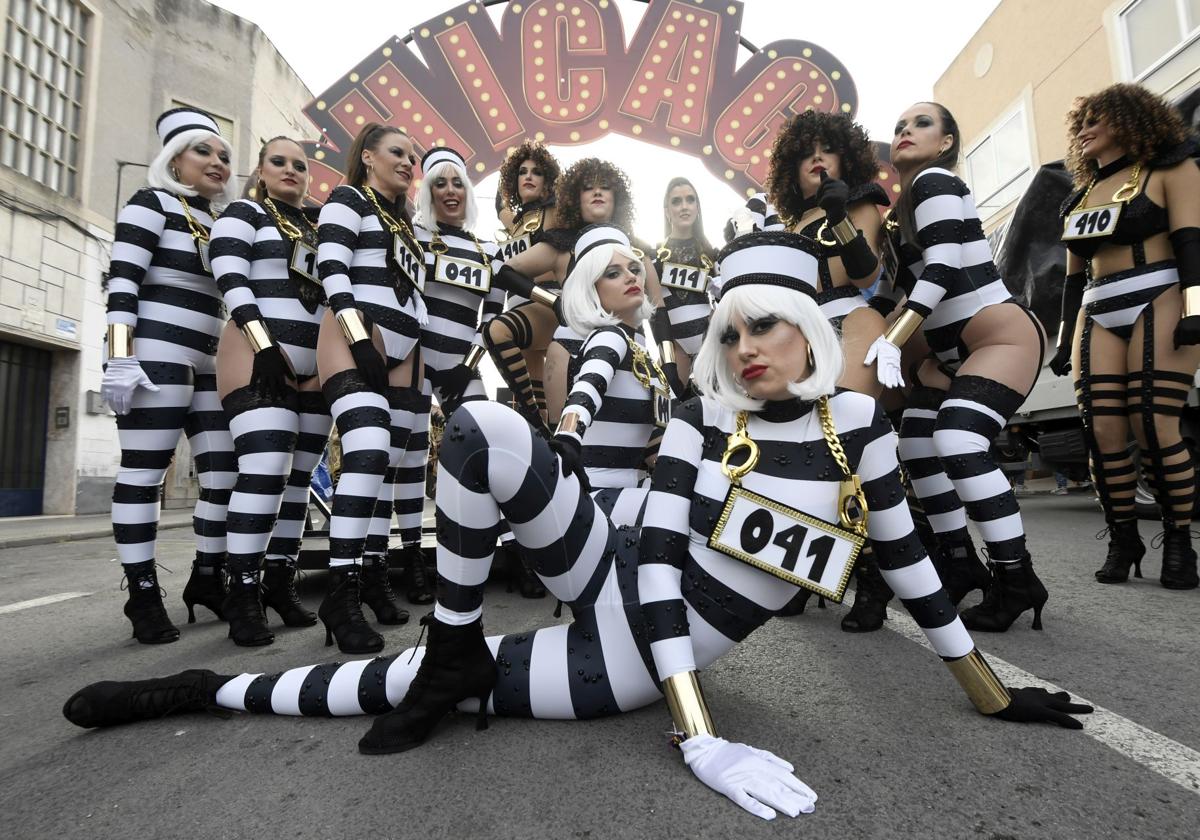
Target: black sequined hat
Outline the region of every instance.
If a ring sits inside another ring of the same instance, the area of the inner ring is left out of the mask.
[[[791,289],[815,297],[819,274],[820,244],[805,236],[785,231],[770,231],[748,234],[737,238],[725,246],[716,256],[721,279],[720,292],[722,296],[733,288],[754,284],[778,286]]]
[[[164,146],[172,139],[182,132],[194,130],[206,130],[219,137],[221,136],[218,126],[212,116],[201,110],[189,107],[181,107],[166,111],[158,119],[156,123],[156,129]]]

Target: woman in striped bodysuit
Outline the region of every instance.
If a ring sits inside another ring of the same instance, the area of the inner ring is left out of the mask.
[[[318,617],[303,607],[294,588],[298,557],[307,512],[310,480],[328,441],[332,420],[317,379],[317,336],[326,309],[324,291],[317,276],[317,214],[302,207],[309,181],[308,161],[299,142],[279,136],[264,144],[259,155],[256,200],[239,200],[230,205],[213,227],[211,253],[214,272],[232,318],[224,330],[218,350],[217,385],[234,440],[239,474],[230,500],[228,520],[230,594],[222,610],[236,645],[269,645],[273,639],[263,605],[274,609],[288,626],[312,626]],[[259,581],[265,559],[266,573]]]
[[[969,629],[1003,633],[1024,610],[1034,609],[1033,629],[1041,629],[1040,613],[1049,595],[1033,570],[1017,500],[990,452],[991,443],[1031,390],[1040,369],[1046,340],[1033,314],[1012,297],[996,269],[969,188],[951,171],[959,156],[960,134],[951,114],[938,103],[916,103],[898,119],[892,144],[892,159],[905,189],[888,219],[888,270],[894,286],[908,297],[887,332],[873,343],[864,363],[875,364],[880,382],[891,389],[903,385],[899,348],[920,329],[932,352],[918,367],[900,427],[900,455],[940,542],[965,544],[967,515],[978,527],[989,551],[993,578],[982,603],[965,610],[962,618]]]
[[[583,720],[640,708],[666,696],[684,760],[702,782],[765,819],[812,811],[816,796],[781,758],[717,737],[695,675],[748,636],[795,595],[795,584],[708,545],[734,480],[747,490],[803,506],[794,513],[827,523],[839,522],[840,485],[850,470],[861,480],[869,530],[885,575],[980,711],[1016,721],[1046,720],[1079,729],[1069,714],[1091,710],[1040,689],[1006,689],[988,668],[959,619],[913,531],[900,487],[894,432],[873,399],[850,391],[831,394],[842,367],[841,348],[810,294],[817,266],[807,240],[787,234],[762,234],[735,242],[723,253],[725,289],[697,363],[697,379],[711,397],[691,401],[670,419],[640,529],[615,526],[578,479],[570,410],[556,439],[546,443],[516,413],[494,402],[467,403],[448,421],[439,476],[439,591],[427,648],[369,661],[304,667],[269,677],[252,673],[230,678],[196,670],[154,682],[93,684],[68,700],[63,713],[79,726],[101,726],[215,706],[281,714],[337,715],[385,712],[359,744],[365,753],[397,752],[422,744],[437,720],[458,703],[478,713]],[[500,516],[507,517],[519,541],[529,549],[548,587],[573,609],[573,623],[484,640],[481,623],[482,595]],[[614,297],[635,304],[633,261],[617,256],[597,283],[597,298],[610,311]],[[791,540],[797,553],[813,546],[793,526]],[[744,460],[751,441],[761,454],[755,464]],[[794,249],[794,257],[779,261],[780,248]]]
[[[118,216],[108,281],[106,362],[100,394],[116,414],[122,461],[114,485],[112,512],[114,535],[130,593],[124,609],[139,643],[171,643],[180,636],[163,606],[155,565],[160,488],[181,433],[187,434],[201,490],[193,518],[197,554],[183,597],[192,621],[196,604],[202,604],[219,615],[225,595],[226,507],[236,474],[232,441],[217,394],[215,363],[218,339],[223,324],[221,299],[208,263],[212,202],[232,198],[230,150],[210,115],[187,107],[164,112],[156,124],[163,147],[149,167],[148,186],[134,194]]]

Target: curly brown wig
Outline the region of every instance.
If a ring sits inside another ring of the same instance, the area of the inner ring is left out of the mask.
[[[540,143],[527,140],[507,156],[500,169],[499,184],[504,205],[515,211],[519,210],[521,206],[518,185],[518,175],[521,164],[531,159],[542,170],[546,195],[550,196],[554,194],[556,182],[561,172],[558,162],[548,150]]]
[[[614,195],[614,210],[610,223],[631,234],[634,214],[630,183],[624,172],[610,162],[593,157],[580,160],[574,164],[558,179],[556,187],[556,199],[558,226],[570,230],[580,229],[586,224],[581,216],[580,197],[584,189],[601,184],[612,190]]]
[[[770,173],[766,182],[770,201],[785,218],[798,219],[802,214],[802,196],[798,175],[800,161],[811,155],[817,142],[824,143],[840,156],[841,179],[852,188],[869,183],[878,176],[879,166],[874,147],[863,128],[846,115],[829,113],[814,110],[801,113],[788,122],[776,137],[772,148]]]
[[[1069,145],[1065,166],[1072,174],[1077,187],[1084,187],[1090,183],[1097,169],[1097,162],[1084,156],[1080,149],[1078,135],[1087,118],[1105,119],[1114,142],[1132,161],[1145,162],[1187,140],[1189,129],[1178,111],[1165,100],[1139,85],[1120,82],[1087,97],[1077,97],[1066,117]]]

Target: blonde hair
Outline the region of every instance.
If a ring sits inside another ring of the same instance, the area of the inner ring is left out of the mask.
[[[562,304],[563,315],[569,327],[580,336],[586,336],[599,327],[619,324],[619,318],[602,308],[596,284],[612,261],[617,257],[641,263],[641,259],[630,249],[618,244],[603,244],[593,248],[576,264],[563,283]],[[638,313],[640,320],[648,319],[656,309],[647,294]]]
[[[747,322],[766,317],[778,318],[796,326],[807,340],[814,364],[809,376],[803,380],[789,384],[788,391],[803,401],[811,401],[821,396],[832,394],[844,370],[844,354],[838,335],[811,296],[795,290],[763,284],[736,287],[724,294],[713,313],[703,343],[694,363],[693,377],[700,390],[715,401],[734,411],[760,411],[765,401],[749,398],[742,390],[729,367],[721,338],[738,316]]]
[[[206,129],[193,129],[180,133],[169,140],[149,165],[147,175],[147,183],[152,187],[188,197],[195,197],[200,194],[194,187],[180,183],[171,172],[173,160],[181,153],[204,143],[210,143],[214,140],[220,143],[230,155],[230,176],[226,181],[221,192],[211,200],[215,207],[222,207],[239,197],[233,174],[234,169],[232,161],[233,150],[226,140]]]

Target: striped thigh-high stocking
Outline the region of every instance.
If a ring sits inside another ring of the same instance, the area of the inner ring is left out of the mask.
[[[142,368],[150,380],[160,388],[156,393],[141,388],[135,392],[130,413],[116,418],[121,454],[121,459],[113,491],[112,514],[114,537],[121,563],[126,566],[153,560],[156,556],[155,546],[160,510],[160,489],[186,420],[193,393],[191,368],[188,364],[140,359]]]
[[[195,464],[200,492],[193,519],[197,548],[197,564],[202,565],[222,565],[226,551],[226,515],[230,497],[237,475],[237,465],[232,438],[218,394],[215,373],[197,373],[194,378],[194,389],[185,427]]]
[[[516,409],[534,428],[546,429],[543,414],[545,410],[544,395],[541,403],[537,399],[523,354],[533,341],[533,327],[521,306],[501,314],[489,321],[484,331],[485,344],[498,371],[512,393]]]
[[[939,408],[947,395],[945,391],[918,384],[912,389],[900,423],[898,452],[913,491],[921,503],[925,518],[936,537],[948,544],[960,545],[969,542],[966,511],[938,456],[933,437]],[[931,555],[936,547],[929,545]]]
[[[407,436],[406,443],[397,466],[395,481],[394,506],[401,545],[406,548],[420,546],[426,483],[426,469],[429,458],[430,442],[429,434],[432,399],[432,390],[427,377],[416,400],[411,420],[411,431]]]
[[[987,546],[991,560],[1000,564],[1017,562],[1025,556],[1025,535],[1015,494],[991,453],[992,442],[1025,399],[1022,394],[997,382],[977,376],[959,374],[953,380],[948,395],[939,408],[932,440],[946,473],[972,521],[976,523]]]
[[[307,516],[311,478],[325,451],[332,426],[332,419],[322,393],[314,391],[303,391],[298,393],[299,413],[297,440],[287,481],[275,526],[271,534],[266,553],[268,563],[279,562],[292,568],[296,568]]]
[[[368,387],[356,368],[333,374],[323,385],[323,391],[339,433],[342,449],[342,469],[334,492],[330,525],[330,567],[360,565],[366,539],[388,467],[391,436],[391,419],[388,400]]]
[[[298,401],[293,392],[290,406],[264,399],[255,388],[248,386],[233,391],[222,400],[233,438],[238,467],[237,479],[229,503],[227,519],[228,567],[231,577],[246,585],[257,584],[262,563],[279,511],[292,463],[299,427]]]
[[[364,554],[376,561],[386,560],[390,542],[392,524],[395,511],[397,490],[400,485],[400,469],[408,443],[414,431],[414,423],[422,404],[422,396],[416,389],[391,387],[388,394],[389,412],[389,440],[387,469],[377,497],[366,541]]]

